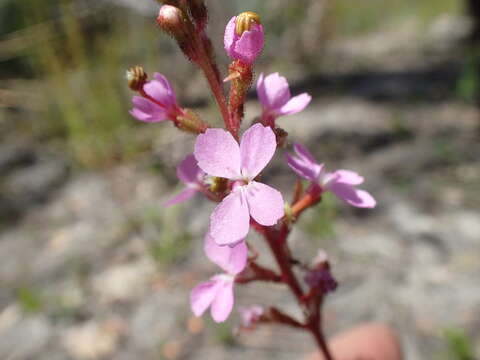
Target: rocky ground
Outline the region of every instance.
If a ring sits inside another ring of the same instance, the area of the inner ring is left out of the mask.
[[[365,186],[380,203],[374,211],[357,211],[331,199],[303,217],[291,237],[292,248],[305,261],[320,247],[329,252],[339,287],[325,305],[325,324],[329,335],[367,321],[389,322],[400,334],[408,360],[441,358],[445,353],[444,331],[453,328],[466,331],[480,355],[480,263],[477,258],[480,253],[480,114],[477,108],[455,99],[453,89],[460,73],[458,37],[462,35],[463,23],[441,18],[421,37],[409,28],[362,38],[345,40],[331,50],[333,64],[344,58],[356,58],[357,68],[347,66],[308,80],[299,78],[297,89],[307,89],[316,99],[306,112],[279,121],[293,139],[307,143],[318,159],[324,159],[329,167],[355,169],[367,178]],[[209,277],[215,269],[201,254],[201,242],[213,205],[197,198],[187,206],[165,209],[161,203],[173,194],[175,182],[172,176],[162,177],[157,165],[173,174],[174,165],[191,148],[192,139],[185,135],[176,136],[174,130],[168,128],[160,135],[153,158],[99,172],[70,171],[63,157],[16,141],[2,143],[0,151],[0,213],[3,220],[0,236],[0,359],[18,360],[163,359],[299,359],[315,347],[309,336],[287,328],[263,327],[250,334],[231,335],[236,319],[219,327],[206,318],[196,320],[189,311],[188,292],[196,283]],[[281,285],[251,285],[237,288],[238,304],[278,304],[295,315],[298,310]],[[295,178],[278,156],[265,178],[288,192]],[[260,238],[251,240],[261,249]],[[258,105],[251,101],[251,115]],[[266,255],[262,261],[272,263]]]

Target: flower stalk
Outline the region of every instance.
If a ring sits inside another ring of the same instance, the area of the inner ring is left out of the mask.
[[[226,79],[222,81],[211,42],[206,33],[208,13],[204,0],[162,0],[157,22],[164,31],[174,38],[185,55],[202,70],[224,121],[225,129],[211,128],[196,112],[179,106],[173,88],[163,74],[156,73],[150,81],[144,70],[137,66],[127,72],[128,86],[139,95],[132,98],[134,106],[130,113],[139,121],[153,123],[171,120],[178,129],[197,135],[193,153],[187,155],[177,167],[177,175],[184,189],[163,204],[168,206],[184,202],[195,196],[201,195],[217,204],[210,217],[209,229],[204,238],[203,249],[209,260],[222,271],[194,287],[190,295],[191,309],[196,316],[200,316],[209,309],[214,322],[223,322],[229,317],[234,306],[234,292],[237,286],[257,281],[285,284],[303,313],[302,320],[296,319],[274,305],[265,308],[256,305],[243,309],[243,329],[253,330],[258,323],[276,323],[290,326],[310,333],[326,360],[333,360],[323,333],[321,310],[326,296],[337,287],[325,254],[321,251],[310,266],[293,257],[288,238],[298,218],[321,201],[324,192],[330,192],[346,203],[361,208],[374,208],[376,201],[367,191],[357,188],[363,181],[363,177],[350,170],[325,171],[324,164],[316,162],[312,154],[301,144],[293,144],[294,154],[286,154],[286,163],[298,175],[292,193],[292,204],[286,203],[281,192],[260,181],[263,172],[279,148],[287,147],[287,132],[276,125],[278,117],[299,113],[311,102],[311,96],[305,93],[292,97],[286,78],[276,73],[258,76],[257,92],[262,109],[257,122],[239,136],[247,94],[253,81],[254,65],[264,46],[264,30],[257,13],[245,12],[231,18],[225,28],[224,48],[231,61]],[[261,256],[247,241],[251,227],[263,237],[275,260],[278,269],[270,269],[260,264]],[[230,82],[228,101],[223,88],[224,82]],[[301,178],[310,182],[304,189]]]

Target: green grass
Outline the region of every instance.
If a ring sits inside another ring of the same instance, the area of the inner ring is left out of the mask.
[[[338,212],[338,204],[332,195],[326,192],[322,197],[321,203],[314,208],[313,212],[304,225],[305,230],[313,237],[318,241],[324,238],[330,237],[335,234],[334,229],[334,221]]]
[[[471,53],[466,57],[461,74],[458,80],[456,85],[455,92],[458,98],[468,103],[474,103],[479,96],[480,92],[480,88],[479,77],[478,72],[480,68],[480,54],[471,51]]]
[[[388,23],[394,23],[399,20],[409,17],[414,17],[423,22],[427,22],[444,13],[460,13],[462,6],[462,0],[402,0],[367,0],[359,2],[353,2],[349,0],[336,0],[331,3],[331,14],[333,18],[334,33],[342,35],[350,35],[373,31]]]
[[[141,228],[150,234],[154,234],[155,238],[152,242],[150,248],[150,253],[155,260],[159,267],[164,268],[179,262],[186,257],[190,250],[192,235],[182,224],[184,218],[181,213],[182,207],[170,208],[162,213],[159,207],[154,206],[146,208],[144,212],[139,218]]]
[[[35,313],[41,311],[43,307],[43,299],[39,291],[30,287],[24,286],[19,288],[17,294],[17,299],[22,309],[27,313]]]
[[[457,329],[450,329],[445,332],[445,338],[447,343],[448,351],[448,359],[453,360],[474,360],[475,358],[472,342],[465,333],[464,331]]]
[[[152,20],[137,16],[133,13],[117,8],[99,8],[98,12],[83,14],[76,13],[70,0],[61,0],[54,6],[47,6],[44,2],[26,1],[15,4],[15,14],[22,14],[23,21],[19,23],[18,39],[12,38],[19,44],[28,43],[2,63],[15,61],[28,64],[28,70],[7,76],[21,78],[30,74],[35,80],[36,87],[28,90],[40,98],[41,106],[27,117],[32,119],[29,129],[32,137],[41,141],[55,141],[76,166],[90,168],[103,167],[130,159],[140,152],[147,150],[155,135],[151,128],[147,137],[137,131],[138,124],[129,114],[131,93],[128,89],[124,76],[127,68],[140,63],[150,70],[158,60],[158,49],[156,45],[161,35]],[[133,18],[138,20],[135,28],[125,23]],[[27,108],[21,111],[32,111]]]

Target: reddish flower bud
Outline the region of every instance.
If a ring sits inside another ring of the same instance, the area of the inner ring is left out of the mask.
[[[177,7],[170,5],[163,5],[160,9],[159,14],[157,18],[157,22],[160,27],[175,38],[180,37],[184,37],[187,32],[186,20],[182,10]]]

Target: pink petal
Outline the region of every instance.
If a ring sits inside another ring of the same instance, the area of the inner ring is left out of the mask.
[[[316,163],[315,159],[308,149],[302,145],[298,143],[296,143],[293,145],[295,153],[298,155],[298,156],[306,161],[313,163]]]
[[[234,301],[233,286],[233,278],[229,279],[217,279],[221,284],[218,289],[217,293],[212,303],[211,308],[211,314],[214,321],[218,323],[223,322],[227,319],[231,312],[233,308]],[[221,274],[218,278],[223,276]]]
[[[181,192],[166,202],[164,204],[165,207],[184,202],[188,200],[194,196],[198,191],[197,189],[188,187],[189,188],[186,188]]]
[[[194,154],[200,168],[208,174],[214,176],[227,178],[231,179],[240,177],[240,152],[239,145],[230,133],[222,129],[208,129],[205,133],[198,136],[196,141]]]
[[[247,263],[248,249],[244,240],[232,247],[228,246],[221,246],[217,245],[211,236],[207,234],[204,241],[204,250],[208,258],[213,262],[219,266],[225,271],[230,274],[235,275],[243,271]]]
[[[283,115],[289,115],[297,113],[303,110],[307,107],[311,100],[312,99],[310,95],[306,93],[303,93],[303,94],[296,96],[292,98],[284,105],[279,109],[279,113]]]
[[[146,122],[159,122],[164,120],[167,118],[167,114],[165,110],[161,107],[147,99],[138,96],[134,96],[132,100],[134,107],[130,112],[134,117],[141,121]]]
[[[264,108],[268,108],[269,107],[269,103],[266,91],[265,84],[265,78],[263,73],[261,73],[258,78],[256,88],[258,98],[260,102]]]
[[[227,196],[222,201],[214,210],[211,216],[210,230],[210,234],[214,240],[219,245],[229,245],[234,244],[245,238],[249,230],[249,221],[250,217],[247,202],[243,193],[240,187]]]
[[[254,179],[265,167],[272,158],[276,149],[276,139],[275,135],[270,127],[265,127],[261,124],[257,123],[251,127],[243,134],[240,145],[241,161],[241,169],[242,175],[247,177],[250,179]]]
[[[364,178],[357,173],[349,170],[338,170],[333,173],[337,175],[337,182],[346,184],[351,185],[358,185],[364,182]]]
[[[201,283],[194,288],[192,290],[190,294],[190,301],[192,312],[197,316],[201,316],[205,311],[212,303],[221,285],[214,277],[210,281]]]
[[[198,182],[202,172],[198,166],[194,155],[189,153],[184,159],[177,168],[177,176],[183,183],[188,184],[195,184]]]
[[[171,104],[175,104],[176,102],[176,95],[170,83],[167,78],[163,75],[159,73],[154,73],[154,77],[158,82],[162,84],[162,85],[166,90],[168,96],[171,102]]]
[[[238,40],[234,43],[234,47],[232,52],[233,58],[243,61],[248,64],[253,63],[263,49],[264,43],[264,31],[262,25],[257,24],[253,25],[249,31],[245,31]]]
[[[298,175],[311,181],[317,181],[323,168],[323,164],[317,164],[311,154],[306,148],[299,144],[294,144],[294,149],[297,155],[298,156],[294,156],[290,154],[286,154],[287,162],[288,164]]]
[[[374,198],[367,192],[363,190],[359,190],[352,186],[347,184],[336,182],[328,184],[328,189],[341,199],[353,206],[364,208],[372,208],[376,206],[376,202]]]
[[[230,20],[226,26],[224,36],[224,46],[226,51],[230,57],[232,57],[231,52],[232,54],[232,46],[234,45],[234,41],[238,40],[238,36],[235,31],[236,25],[236,16],[235,16],[230,19]]]
[[[143,88],[146,94],[161,103],[166,109],[176,103],[175,93],[173,91],[167,79],[162,75],[156,72],[154,75],[155,80],[148,81]]]
[[[262,105],[270,110],[278,110],[288,102],[291,96],[288,83],[285,77],[281,76],[277,73],[273,73],[265,77],[263,87],[264,97],[264,101],[262,101]]]
[[[249,211],[252,218],[262,225],[269,226],[275,225],[278,220],[284,216],[284,203],[283,198],[280,192],[262,183],[252,181],[247,187],[246,192],[246,196],[248,203]]]

